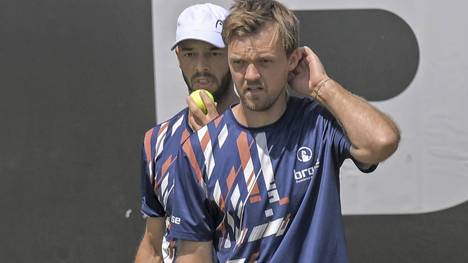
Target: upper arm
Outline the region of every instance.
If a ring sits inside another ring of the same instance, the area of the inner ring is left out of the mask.
[[[213,254],[213,247],[211,241],[207,242],[187,241],[181,240],[177,245],[176,263],[209,263],[213,262],[212,256]]]

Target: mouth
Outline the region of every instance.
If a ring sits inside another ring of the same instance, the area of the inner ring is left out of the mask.
[[[192,83],[192,85],[198,88],[204,88],[211,87],[214,83],[214,81],[210,78],[204,77],[200,77],[202,78],[196,78]]]
[[[255,94],[260,93],[264,91],[264,88],[260,86],[248,86],[246,87],[244,92],[248,94],[248,93],[253,94]]]

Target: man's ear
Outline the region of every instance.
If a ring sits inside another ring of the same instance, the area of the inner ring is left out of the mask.
[[[301,51],[300,53],[301,49],[300,48],[296,48],[296,49],[292,51],[288,58],[288,71],[290,71],[294,70],[297,66],[302,56]]]

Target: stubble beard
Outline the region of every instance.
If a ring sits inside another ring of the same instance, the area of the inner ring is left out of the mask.
[[[264,94],[258,99],[254,100],[247,98],[247,96],[243,93],[238,90],[237,89],[242,106],[246,108],[251,111],[258,112],[266,111],[273,107],[280,98],[283,93],[285,93],[284,89],[274,96],[268,96],[269,94],[268,93]]]

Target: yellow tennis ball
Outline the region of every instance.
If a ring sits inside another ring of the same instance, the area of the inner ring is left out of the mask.
[[[200,92],[204,91],[212,101],[214,102],[214,98],[212,94],[208,91],[203,89],[199,89],[192,92],[190,95],[195,102],[198,108],[202,110],[205,114],[207,113],[207,109],[201,97]]]

